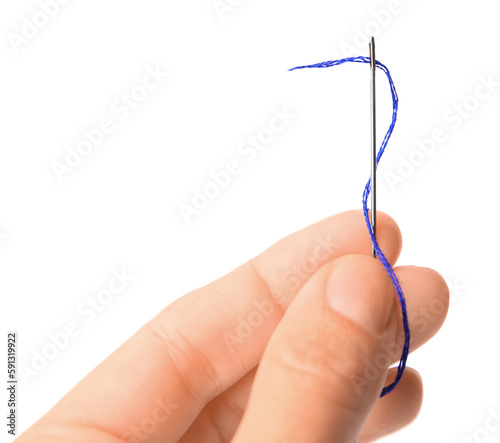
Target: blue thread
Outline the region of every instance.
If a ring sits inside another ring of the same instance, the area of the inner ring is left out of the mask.
[[[382,390],[381,397],[391,392],[398,384],[405,370],[410,344],[410,332],[409,328],[407,310],[405,298],[398,279],[392,267],[381,250],[371,227],[369,216],[367,201],[371,190],[371,176],[364,189],[362,201],[363,203],[363,210],[371,241],[377,256],[387,272],[396,290],[401,308],[403,325],[405,337],[403,348],[398,367],[397,374],[394,382]],[[377,154],[376,162],[377,168],[381,157],[383,154],[393,131],[397,119],[398,105],[398,96],[390,73],[387,67],[378,61],[376,61],[376,66],[384,72],[388,79],[391,90],[393,105],[392,121]],[[295,67],[289,70],[290,71],[307,68],[326,68],[340,65],[347,62],[362,63],[370,63],[370,58],[359,56],[323,62],[317,64]]]

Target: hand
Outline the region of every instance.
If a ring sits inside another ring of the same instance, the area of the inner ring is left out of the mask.
[[[371,441],[405,426],[417,416],[422,400],[422,382],[416,371],[407,369],[397,389],[380,399],[381,389],[395,378],[395,370],[387,368],[399,359],[403,334],[400,309],[393,287],[381,263],[370,257],[371,245],[361,211],[350,211],[324,220],[282,240],[252,260],[211,284],[187,294],[166,308],[88,375],[49,412],[17,439],[18,443],[79,442],[116,443],[120,442],[245,443],[249,442],[304,443],[329,442],[346,443]],[[444,321],[448,305],[448,290],[441,276],[430,268],[406,267],[395,268],[407,300],[413,351],[434,335]],[[401,234],[393,220],[379,211],[377,238],[390,263],[395,263],[401,248]]]

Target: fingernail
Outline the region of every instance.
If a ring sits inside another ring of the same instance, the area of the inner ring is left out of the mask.
[[[327,300],[331,307],[340,314],[364,328],[369,332],[375,335],[380,335],[386,330],[391,315],[394,299],[392,287],[384,270],[374,259],[364,256],[352,256],[336,262],[327,283]]]

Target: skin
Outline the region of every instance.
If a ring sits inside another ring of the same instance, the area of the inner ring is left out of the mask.
[[[371,245],[361,211],[348,211],[323,220],[283,239],[250,261],[210,284],[185,295],[163,310],[74,387],[57,405],[17,439],[17,443],[96,442],[102,443],[137,442],[261,442],[298,443],[372,441],[408,425],[418,414],[422,401],[422,381],[417,372],[408,368],[396,390],[380,399],[380,391],[395,378],[395,369],[387,369],[400,359],[402,336],[401,314],[395,291],[382,265],[371,257]],[[405,266],[395,268],[407,301],[411,333],[411,352],[428,341],[443,324],[448,308],[449,292],[443,277],[429,268]],[[377,239],[389,262],[395,263],[403,245],[397,224],[388,216],[378,211]]]

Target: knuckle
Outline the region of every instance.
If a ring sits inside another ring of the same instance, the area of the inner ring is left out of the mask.
[[[150,323],[144,331],[159,341],[169,361],[169,370],[176,375],[180,382],[184,387],[185,392],[196,401],[203,405],[210,400],[212,392],[222,392],[223,388],[221,384],[221,380],[214,366],[200,348],[193,343],[186,335],[176,328],[167,329],[157,324],[151,325]],[[207,385],[207,389],[200,389],[200,385],[199,381],[203,381],[202,385]]]

